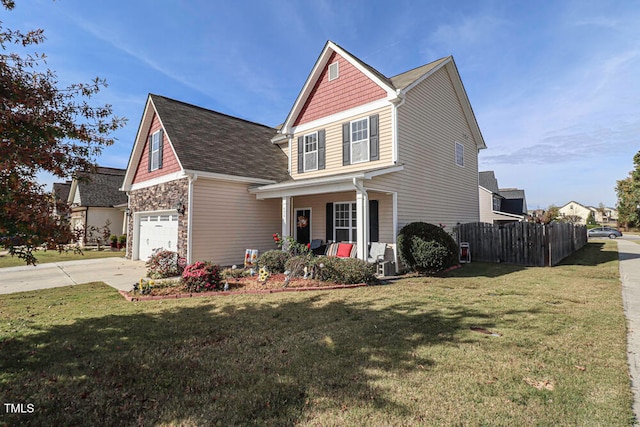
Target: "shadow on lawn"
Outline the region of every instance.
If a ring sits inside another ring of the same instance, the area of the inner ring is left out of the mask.
[[[485,314],[461,307],[446,314],[426,310],[423,303],[404,303],[382,309],[358,303],[330,302],[318,296],[300,301],[272,301],[255,304],[216,305],[212,303],[195,307],[175,308],[158,312],[79,319],[72,324],[55,326],[0,342],[0,393],[6,402],[32,403],[35,409],[34,414],[0,416],[0,423],[66,425],[151,425],[161,423],[208,425],[223,424],[293,425],[328,411],[334,416],[342,411],[359,410],[364,418],[383,409],[385,413],[406,414],[411,410],[388,398],[388,390],[374,383],[384,374],[394,373],[400,375],[418,370],[427,372],[434,363],[419,348],[455,340],[457,332],[469,329],[468,318],[489,328],[493,326]]]

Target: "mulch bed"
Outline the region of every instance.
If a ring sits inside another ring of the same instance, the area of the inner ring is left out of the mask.
[[[259,282],[257,276],[245,277],[237,279],[229,280],[229,291],[197,292],[187,292],[180,285],[163,287],[153,289],[150,295],[133,294],[126,291],[119,291],[122,296],[129,301],[139,301],[169,299],[186,298],[206,296],[219,296],[241,294],[253,294],[287,292],[293,292],[317,290],[325,290],[351,288],[366,286],[366,284],[356,284],[344,285],[331,282],[324,282],[319,280],[298,278],[291,279],[287,287],[283,287],[285,276],[284,274],[274,274],[269,277],[266,283]]]

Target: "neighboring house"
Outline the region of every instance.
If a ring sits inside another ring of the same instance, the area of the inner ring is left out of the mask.
[[[592,213],[595,209],[583,205],[575,201],[571,201],[566,204],[558,208],[560,217],[570,221],[571,222],[579,224],[586,224],[588,218],[590,213]]]
[[[493,171],[483,171],[479,173],[479,193],[480,221],[493,224],[503,224],[524,221],[528,217],[526,205],[526,199],[523,190],[508,188],[510,189],[500,189],[497,180]]]
[[[71,184],[67,200],[70,206],[70,220],[72,229],[80,230],[82,237],[81,244],[87,243],[91,244],[95,243],[97,237],[102,238],[101,231],[109,222],[110,234],[121,235],[123,228],[127,198],[123,192],[119,191],[125,173],[124,169],[104,167],[97,167],[95,173],[84,174],[79,178],[74,178]]]
[[[52,210],[52,215],[61,219],[61,212],[58,211],[58,204],[68,204],[68,198],[71,187],[72,181],[67,181],[64,183],[53,183],[52,190],[54,200]],[[66,211],[64,219],[68,220],[70,216],[68,211],[67,213]]]
[[[610,225],[617,226],[618,218],[618,210],[614,208],[606,207],[601,207],[597,208],[593,208],[594,211],[595,221],[600,224],[605,225]]]
[[[448,225],[479,221],[478,196],[478,151],[486,147],[452,56],[444,58],[393,77],[388,78],[332,42],[327,42],[285,121],[277,130],[154,95],[149,96],[122,187],[129,195],[129,208],[133,216],[128,227],[133,236],[128,255],[134,259],[145,258],[156,245],[179,251],[188,261],[209,260],[225,265],[242,262],[245,249],[273,250],[272,233],[277,232],[306,244],[312,240],[356,242],[358,258],[366,259],[368,243],[378,241],[394,244],[400,227],[415,220]],[[167,238],[153,241],[165,225]]]

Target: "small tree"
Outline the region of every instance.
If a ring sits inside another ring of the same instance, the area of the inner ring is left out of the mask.
[[[46,40],[42,29],[25,32],[4,28],[0,24],[0,246],[8,249],[10,254],[24,259],[27,264],[35,264],[36,260],[31,251],[43,244],[50,248],[63,249],[63,244],[71,240],[72,232],[65,218],[68,207],[61,201],[56,202],[59,215],[53,216],[51,200],[43,186],[37,183],[37,174],[43,170],[61,178],[79,175],[84,172],[91,172],[95,167],[95,161],[103,147],[111,145],[114,140],[108,135],[125,124],[124,119],[113,116],[111,105],[93,106],[87,101],[106,85],[105,81],[97,78],[88,84],[75,84],[68,87],[59,87],[55,73],[45,69],[45,55],[28,50]],[[4,9],[11,10],[16,6],[13,0],[0,0]],[[12,46],[23,53],[8,50]]]
[[[559,208],[554,205],[550,205],[548,208],[541,217],[541,223],[546,224],[548,224],[559,219],[560,215],[559,212]]]

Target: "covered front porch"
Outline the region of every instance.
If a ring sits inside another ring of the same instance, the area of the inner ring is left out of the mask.
[[[370,242],[381,242],[389,244],[392,251],[389,261],[398,261],[395,247],[397,232],[397,193],[372,186],[372,175],[395,172],[397,167],[377,171],[285,182],[253,188],[249,191],[259,199],[268,199],[279,198],[281,202],[282,236],[291,236],[301,243],[310,243],[315,240],[327,244],[335,242],[344,242],[355,243],[357,248],[357,258],[368,261]]]

